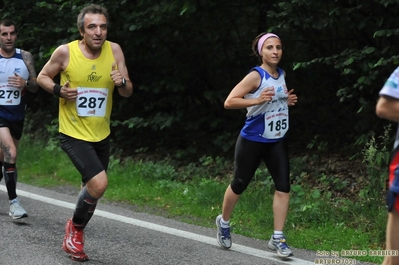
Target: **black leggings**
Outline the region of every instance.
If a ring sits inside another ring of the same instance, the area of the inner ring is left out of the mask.
[[[240,135],[237,140],[235,151],[234,174],[234,178],[231,184],[231,188],[234,193],[238,195],[242,193],[247,188],[262,160],[264,161],[272,177],[277,191],[288,193],[290,192],[290,177],[289,179],[290,169],[287,145],[285,139],[272,143],[263,143],[250,141],[243,138]]]

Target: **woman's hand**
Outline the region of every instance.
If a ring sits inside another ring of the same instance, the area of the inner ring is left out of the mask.
[[[295,89],[291,89],[288,93],[288,98],[287,102],[288,106],[293,106],[297,103],[298,97],[297,98],[296,94],[293,94],[294,90]]]
[[[275,95],[274,88],[270,87],[262,91],[259,97],[258,96],[259,104],[262,104],[266,102],[270,102],[271,101],[273,96]]]

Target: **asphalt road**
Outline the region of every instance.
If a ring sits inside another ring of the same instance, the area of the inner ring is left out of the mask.
[[[222,250],[215,240],[216,230],[187,224],[165,218],[132,211],[129,207],[107,203],[100,201],[94,216],[85,230],[86,239],[85,244],[85,250],[90,259],[86,264],[129,265],[137,264],[152,265],[191,265],[202,264],[206,265],[221,264],[238,265],[277,264],[306,265],[315,264],[315,260],[321,258],[335,262],[330,264],[367,264],[354,260],[346,260],[346,263],[337,263],[337,259],[333,257],[318,257],[315,252],[293,248],[295,257],[283,259],[267,249],[267,241],[257,240],[233,234],[233,247],[229,250]],[[0,187],[0,264],[15,265],[57,265],[80,264],[71,260],[61,247],[64,231],[65,221],[72,216],[77,193],[66,190],[62,192],[39,188],[19,183],[17,192],[22,204],[30,216],[19,221],[14,221],[8,215],[9,206],[5,185],[1,182]]]

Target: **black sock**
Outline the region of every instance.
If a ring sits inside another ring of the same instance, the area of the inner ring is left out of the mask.
[[[84,226],[85,227],[90,220],[94,214],[95,208],[96,210],[97,203],[93,204],[91,208],[89,210],[83,224]]]
[[[80,192],[78,196],[78,199],[74,213],[73,219],[72,220],[74,224],[80,227],[84,228],[84,227],[90,219],[93,214],[95,207],[97,203],[97,199],[93,198],[88,192],[86,187],[83,187]]]
[[[16,190],[16,179],[15,175],[16,170],[15,163],[12,164],[4,162],[4,169],[5,181],[8,193],[9,199],[10,200],[12,200],[16,198],[17,197]]]

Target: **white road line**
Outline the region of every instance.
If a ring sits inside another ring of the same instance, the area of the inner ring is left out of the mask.
[[[95,215],[133,225],[176,236],[211,245],[216,245],[216,238],[209,237],[189,232],[147,222],[132,218],[96,209]],[[298,265],[308,265],[315,263],[293,257],[284,260],[277,258],[275,253],[260,250],[237,244],[233,244],[231,251],[234,251],[250,255],[285,264]],[[43,196],[17,189],[18,196],[27,197],[38,201],[70,209],[75,209],[75,204]],[[0,184],[0,190],[6,192],[7,192],[6,187]]]

